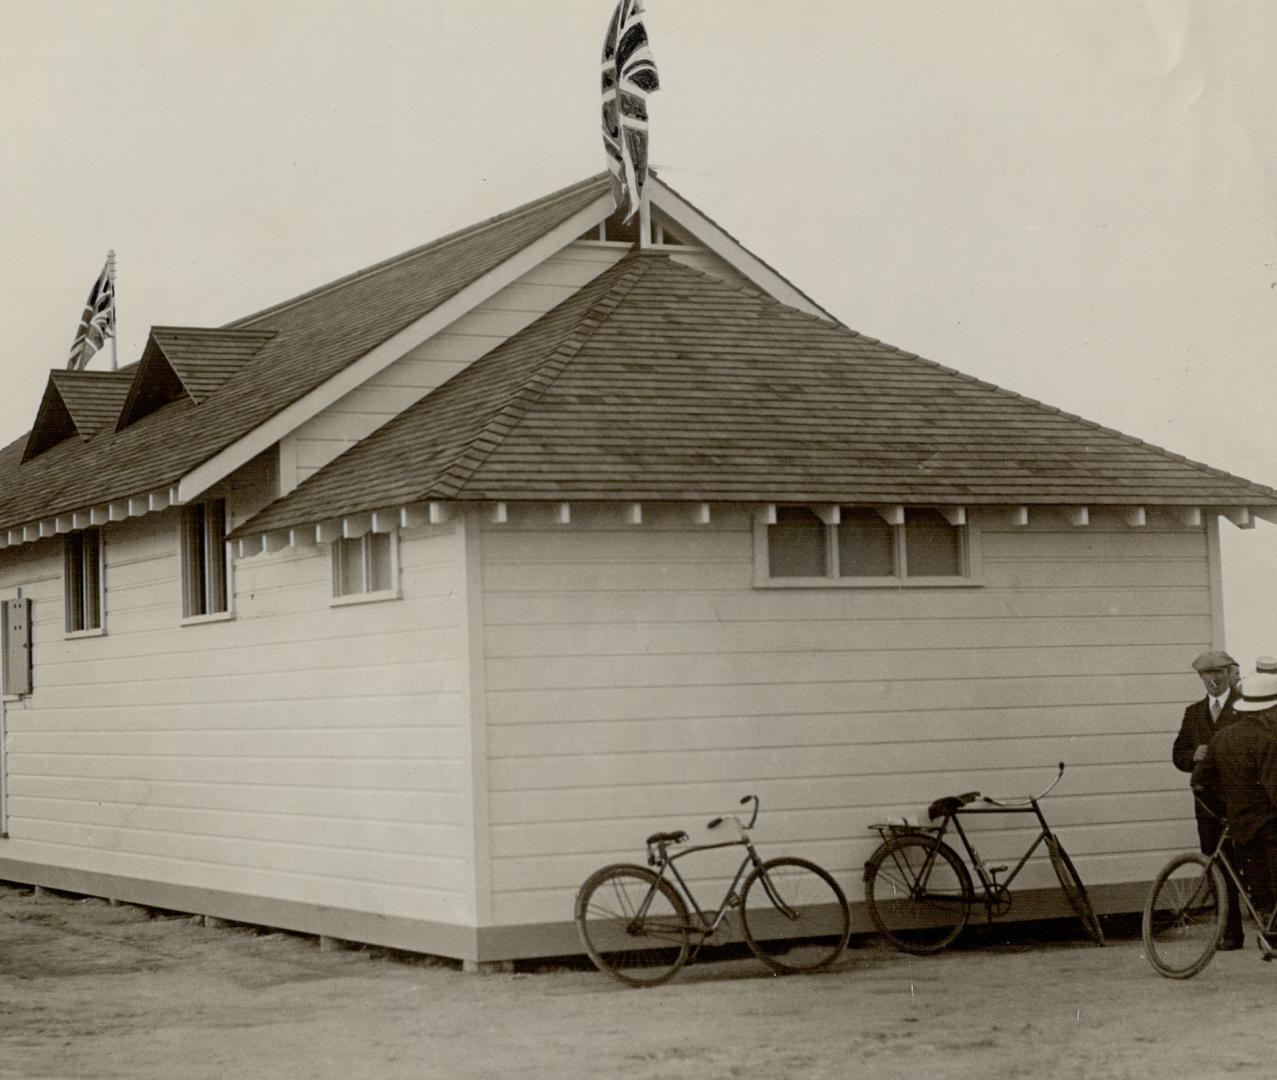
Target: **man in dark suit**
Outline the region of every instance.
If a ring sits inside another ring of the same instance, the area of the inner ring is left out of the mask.
[[[1206,756],[1207,748],[1215,734],[1239,719],[1233,705],[1239,697],[1230,675],[1239,667],[1230,655],[1221,651],[1207,651],[1198,656],[1191,664],[1205,686],[1206,696],[1186,707],[1179,733],[1173,745],[1172,759],[1176,768],[1191,775],[1197,763]],[[1214,851],[1222,831],[1221,819],[1226,812],[1222,801],[1208,799],[1212,813],[1195,803],[1197,826],[1201,850],[1208,855]],[[1231,878],[1226,877],[1229,905],[1228,921],[1221,938],[1220,949],[1241,949],[1244,944],[1239,901]]]

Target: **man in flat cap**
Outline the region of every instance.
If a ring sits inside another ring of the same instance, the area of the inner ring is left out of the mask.
[[[1207,748],[1215,734],[1238,720],[1234,705],[1239,696],[1233,684],[1232,673],[1240,667],[1228,653],[1220,651],[1208,651],[1199,655],[1192,663],[1206,689],[1206,696],[1186,707],[1179,732],[1173,746],[1172,759],[1176,769],[1191,774],[1197,764],[1206,756]],[[1197,826],[1201,850],[1206,854],[1213,853],[1222,831],[1221,817],[1226,813],[1222,800],[1207,798],[1210,808],[1218,817],[1195,803]],[[1228,921],[1220,943],[1220,949],[1240,949],[1244,943],[1239,902],[1231,878],[1226,877],[1229,905]]]

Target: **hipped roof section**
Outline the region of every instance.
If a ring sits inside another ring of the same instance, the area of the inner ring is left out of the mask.
[[[12,527],[112,500],[165,489],[381,344],[608,193],[607,178],[601,174],[235,322],[222,331],[160,327],[148,345],[159,345],[174,380],[149,384],[119,410],[134,422],[103,427],[87,439],[40,440],[41,451],[24,461],[30,434],[0,451],[0,529]],[[244,356],[246,340],[271,335],[251,357]]]
[[[671,500],[860,504],[1275,505],[1277,492],[1038,403],[694,270],[662,254],[634,253],[554,310],[457,375],[238,529],[238,537],[430,500]]]

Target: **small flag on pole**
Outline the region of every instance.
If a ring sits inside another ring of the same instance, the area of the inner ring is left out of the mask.
[[[602,112],[603,138],[610,172],[617,190],[618,206],[626,195],[630,204],[624,219],[630,220],[640,208],[648,170],[648,117],[646,107],[647,95],[659,90],[659,78],[642,18],[643,0],[620,0],[609,25],[602,56]]]
[[[86,368],[91,358],[115,333],[115,308],[112,252],[92,288],[85,306],[67,362],[67,370],[82,370]]]

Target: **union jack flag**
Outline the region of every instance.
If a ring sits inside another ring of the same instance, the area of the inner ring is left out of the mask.
[[[68,370],[82,370],[86,368],[91,358],[115,333],[115,308],[114,285],[111,273],[111,261],[110,256],[93,286],[85,305],[67,363]]]
[[[648,173],[648,117],[646,107],[647,95],[659,90],[659,78],[642,18],[643,0],[620,0],[609,25],[602,56],[602,120],[604,145],[619,204],[623,196],[629,196],[629,209],[624,220],[630,220],[639,209]]]

